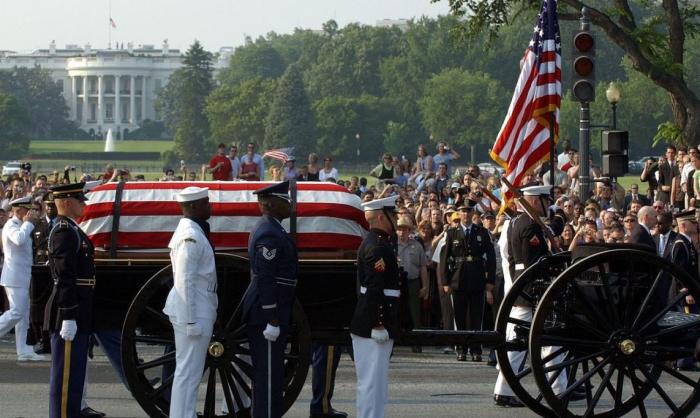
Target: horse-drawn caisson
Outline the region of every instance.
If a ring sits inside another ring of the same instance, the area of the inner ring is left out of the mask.
[[[513,391],[532,411],[547,417],[564,416],[613,417],[627,414],[681,417],[689,415],[700,399],[700,374],[686,374],[673,369],[673,360],[691,356],[700,332],[700,316],[675,312],[679,301],[689,294],[700,300],[700,286],[681,269],[653,254],[636,248],[619,247],[582,248],[578,254],[563,253],[541,259],[520,276],[502,302],[494,331],[403,330],[397,345],[461,345],[475,341],[497,347],[500,367]],[[192,183],[174,182],[107,183],[91,190],[81,226],[99,250],[96,262],[95,318],[105,326],[122,328],[122,365],[129,389],[144,411],[152,417],[166,417],[175,362],[173,329],[162,309],[173,282],[166,245],[181,216],[174,195]],[[356,300],[355,252],[366,229],[359,198],[338,185],[322,183],[299,183],[296,189],[296,210],[287,226],[295,237],[300,257],[297,297],[285,360],[285,407],[290,407],[304,385],[310,360],[312,341],[342,344],[349,343],[349,326]],[[251,395],[250,377],[253,373],[239,305],[249,283],[249,268],[245,255],[248,233],[259,214],[252,192],[263,185],[255,182],[210,182],[197,184],[210,188],[212,239],[217,251],[219,311],[205,366],[201,414],[206,417],[235,417]],[[34,281],[51,283],[47,266],[34,266]],[[555,392],[551,383],[565,375],[565,389]],[[586,399],[573,402],[572,393],[583,390]],[[669,286],[684,290],[669,298]],[[516,309],[530,316],[514,315]]]

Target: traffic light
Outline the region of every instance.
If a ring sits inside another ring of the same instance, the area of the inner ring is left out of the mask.
[[[621,131],[615,130],[613,131],[603,131],[602,143],[603,165],[603,176],[610,177],[618,177],[622,176],[628,172],[628,159],[629,137],[628,131]]]
[[[574,35],[573,40],[573,59],[572,63],[573,81],[573,99],[580,102],[592,102],[595,98],[595,64],[594,60],[595,52],[595,40],[592,32],[585,30],[581,30]]]

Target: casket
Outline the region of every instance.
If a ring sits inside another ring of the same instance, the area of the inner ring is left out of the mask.
[[[80,225],[97,249],[144,250],[165,250],[182,214],[175,197],[180,190],[189,186],[208,187],[213,216],[208,221],[211,227],[211,239],[217,250],[238,249],[247,249],[249,233],[261,216],[254,191],[271,184],[267,182],[213,182],[143,182],[109,183],[98,186],[87,193],[88,201]],[[367,224],[360,206],[360,198],[343,187],[330,183],[305,182],[297,184],[297,247],[302,250],[357,250],[367,229]],[[289,231],[289,220],[285,220],[282,225]]]

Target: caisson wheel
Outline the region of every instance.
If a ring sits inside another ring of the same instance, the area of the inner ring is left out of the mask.
[[[688,295],[700,296],[697,283],[677,266],[648,252],[629,249],[615,249],[594,254],[574,264],[555,280],[541,299],[532,322],[529,341],[533,373],[544,398],[557,415],[563,417],[616,417],[631,413],[640,417],[653,416],[685,417],[690,415],[700,399],[700,376],[696,373],[684,373],[674,369],[674,361],[692,356],[700,325],[700,316],[676,312],[680,302]],[[576,400],[577,391],[582,399]]]
[[[219,308],[212,338],[208,348],[198,404],[198,415],[206,417],[235,417],[242,415],[236,411],[246,410],[250,405],[252,368],[245,326],[241,321],[241,301],[249,282],[249,266],[245,258],[224,254],[216,254]],[[168,417],[170,393],[175,367],[175,349],[173,329],[169,319],[162,311],[168,294],[173,285],[172,271],[170,265],[159,271],[141,288],[131,305],[123,326],[122,347],[123,368],[131,393],[147,414],[152,417]],[[301,305],[297,301],[294,307],[285,356],[285,376],[284,399],[285,411],[294,403],[305,382],[311,355],[310,329]]]
[[[544,258],[524,271],[513,284],[505,295],[499,310],[495,326],[495,330],[504,337],[504,343],[496,348],[499,369],[514,394],[530,409],[541,416],[548,417],[556,416],[544,401],[534,379],[527,352],[531,320],[538,301],[554,278],[570,264],[571,258],[570,252],[566,252]]]

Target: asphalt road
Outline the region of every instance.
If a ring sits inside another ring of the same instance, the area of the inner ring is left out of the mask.
[[[452,355],[445,355],[433,348],[425,348],[423,354],[412,354],[408,348],[401,347],[395,352],[390,369],[390,399],[387,409],[387,417],[407,418],[477,417],[496,418],[533,417],[537,415],[525,409],[506,409],[495,407],[492,402],[492,392],[497,370],[482,363],[457,363]],[[6,336],[0,340],[0,418],[46,418],[48,414],[48,393],[49,363],[17,363],[13,336]],[[96,357],[89,362],[89,372],[88,403],[95,409],[106,412],[109,417],[146,417],[144,413],[122,385],[105,357],[96,348]],[[343,355],[338,371],[333,406],[337,409],[347,411],[351,417],[355,417],[355,377],[353,364],[347,355]],[[296,418],[308,417],[308,407],[311,396],[310,374],[305,386],[295,404],[285,416]],[[656,417],[669,415],[660,399],[652,395],[646,402],[650,415]],[[671,394],[675,390],[673,382],[664,385]],[[637,416],[636,411],[628,416]],[[696,416],[700,417],[700,409]]]

